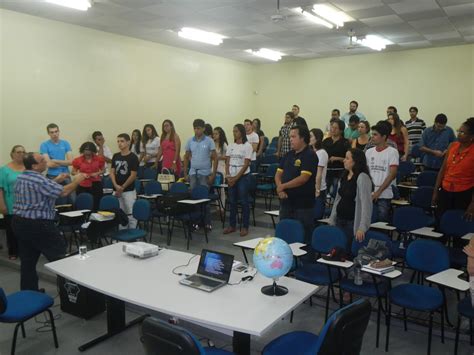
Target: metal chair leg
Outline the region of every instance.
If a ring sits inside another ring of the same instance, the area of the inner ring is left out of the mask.
[[[21,325],[22,337],[25,338],[26,338],[26,334],[24,326],[24,324],[22,321]]]
[[[407,309],[403,308],[403,313],[404,327],[404,331],[407,331],[407,319],[406,310]]]
[[[389,301],[386,316],[386,338],[385,347],[385,351],[388,352],[389,346],[390,325],[391,319],[390,320],[391,315],[391,304]]]
[[[455,341],[454,355],[457,355],[458,345],[459,339],[460,325],[461,321],[461,317],[462,316],[458,315],[458,319],[456,328]]]
[[[59,347],[58,342],[56,331],[56,329],[54,321],[54,317],[52,311],[49,309],[47,309],[47,311],[49,315],[51,323],[51,325],[53,336],[55,348],[57,348]]]
[[[429,325],[428,342],[428,349],[427,354],[430,355],[431,353],[431,342],[432,336],[433,318],[433,313],[431,310],[429,317]]]
[[[377,315],[377,320],[376,337],[376,348],[380,347],[379,346],[380,328],[381,307],[381,301],[380,297],[378,298],[377,299],[378,306]]]
[[[444,345],[444,306],[443,304],[440,314],[441,312],[441,341]]]
[[[15,327],[14,332],[12,343],[11,350],[11,355],[13,355],[15,354],[16,344],[18,330],[21,325],[21,323],[17,323]]]

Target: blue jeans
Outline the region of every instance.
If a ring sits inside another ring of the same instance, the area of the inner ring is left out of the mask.
[[[195,174],[194,175],[190,175],[189,178],[190,185],[191,191],[195,187],[200,185],[204,186],[209,190],[208,180],[208,176]],[[211,223],[211,217],[210,208],[209,204],[206,204],[205,215],[205,216],[204,220],[206,225],[210,225]]]
[[[288,201],[284,200],[280,200],[280,212],[279,216],[280,220],[285,219],[293,219],[299,221],[303,226],[305,233],[305,244],[311,245],[312,234],[314,226],[314,222],[313,215],[314,213],[313,208],[294,208]]]
[[[250,180],[250,175],[248,174],[242,176],[236,183],[233,187],[229,187],[228,191],[230,207],[230,226],[234,228],[236,227],[237,220],[238,206],[238,202],[240,202],[242,209],[242,219],[241,224],[242,228],[248,229],[249,225],[250,211],[249,190]]]
[[[373,205],[374,210],[376,211],[377,221],[385,222],[389,223],[390,221],[390,217],[391,199],[378,199]]]
[[[347,238],[346,249],[348,253],[351,253],[352,242],[354,238],[354,220],[348,220],[337,217],[336,220],[336,226],[342,229],[346,235]]]
[[[42,254],[51,262],[63,258],[66,253],[66,243],[64,239],[60,234],[53,220],[36,220],[24,218],[17,216],[13,216],[12,225],[15,235],[18,239],[21,263],[21,290],[38,290],[38,277],[36,269],[36,265],[41,254]]]

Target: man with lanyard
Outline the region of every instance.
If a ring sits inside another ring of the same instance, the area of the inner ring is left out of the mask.
[[[285,219],[295,219],[302,223],[305,230],[305,239],[306,243],[310,242],[314,223],[313,218],[313,210],[315,202],[315,180],[318,163],[318,159],[316,155],[309,146],[309,132],[307,128],[303,126],[294,126],[290,132],[290,139],[291,149],[282,159],[279,167],[275,176],[275,180],[278,195],[281,201],[280,206],[280,220]]]
[[[41,174],[47,169],[47,160],[40,153],[27,153],[24,158],[25,172],[18,177],[15,187],[16,200],[13,207],[13,214],[12,227],[18,239],[21,263],[21,290],[38,290],[38,278],[36,270],[36,265],[41,253],[50,261],[62,258],[66,253],[66,243],[55,224],[55,202],[57,198],[66,196],[73,192],[87,176],[78,173],[74,181],[64,186],[59,184],[70,176],[64,172],[52,180],[45,177]]]

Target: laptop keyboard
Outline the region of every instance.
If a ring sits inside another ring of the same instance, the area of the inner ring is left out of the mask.
[[[221,284],[222,282],[217,281],[199,276],[200,275],[193,275],[187,278],[187,280],[191,282],[195,286],[199,286],[201,285],[213,288]]]

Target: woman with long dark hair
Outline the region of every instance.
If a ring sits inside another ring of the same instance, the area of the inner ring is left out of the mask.
[[[258,161],[262,158],[263,152],[264,152],[266,148],[265,143],[265,135],[263,131],[261,129],[261,121],[259,118],[255,118],[252,122],[253,131],[259,136],[259,142],[257,147],[256,156],[257,161]]]
[[[365,151],[365,149],[370,139],[369,133],[370,131],[370,125],[368,121],[361,121],[358,126],[359,137],[353,140],[352,143],[352,148],[356,148],[360,150]]]
[[[391,133],[388,138],[388,139],[393,141],[397,146],[397,149],[399,153],[400,159],[402,161],[406,161],[408,156],[409,151],[409,147],[408,132],[406,127],[404,126],[397,113],[389,113],[388,116],[387,121],[391,123],[392,127]]]
[[[228,142],[224,130],[220,127],[215,127],[213,131],[213,138],[216,148],[216,153],[218,158],[218,162],[217,171],[218,172],[222,173],[225,178],[225,170],[226,154],[228,146]]]
[[[180,153],[181,143],[180,138],[176,132],[174,125],[172,121],[167,119],[162,122],[162,134],[160,144],[160,148],[156,160],[155,167],[158,168],[158,164],[162,156],[161,167],[163,169],[167,169],[173,173],[177,177],[179,177],[181,173],[181,162]]]
[[[152,167],[156,162],[156,157],[157,157],[160,145],[160,141],[159,136],[156,129],[153,124],[146,124],[143,129],[142,136],[142,143],[143,151],[141,152],[141,156],[140,160],[143,161],[146,167]]]
[[[81,155],[73,160],[72,165],[72,176],[81,173],[87,177],[79,185],[76,191],[77,195],[84,192],[90,193],[94,199],[94,204],[93,209],[95,212],[98,208],[100,200],[103,195],[103,189],[101,176],[105,170],[105,159],[101,156],[97,154],[97,149],[94,143],[90,142],[86,142],[81,145],[79,151]]]
[[[329,225],[336,225],[342,229],[346,234],[348,242],[347,251],[350,252],[352,243],[354,236],[360,242],[364,240],[365,234],[370,227],[372,212],[372,195],[373,186],[364,151],[352,148],[346,152],[346,156],[344,160],[344,172],[341,178],[338,191],[336,197],[329,220]]]
[[[242,207],[242,214],[240,236],[245,236],[248,234],[250,211],[249,199],[250,171],[250,163],[253,150],[252,146],[247,140],[245,128],[242,124],[238,124],[233,127],[234,142],[229,145],[226,155],[226,177],[229,188],[230,212],[230,225],[224,230],[224,234],[234,233],[236,230],[238,202],[239,200]]]
[[[327,188],[326,179],[328,160],[329,159],[328,154],[322,147],[322,143],[324,135],[321,129],[310,129],[310,145],[313,150],[316,154],[318,158],[318,165],[316,179],[316,197],[322,199],[325,203],[326,199],[326,192]]]
[[[143,149],[142,148],[142,135],[140,130],[138,129],[134,129],[131,135],[130,147],[130,151],[133,153],[140,159],[140,155]]]

